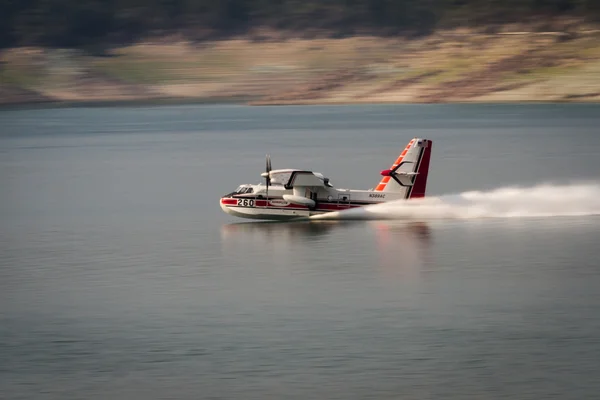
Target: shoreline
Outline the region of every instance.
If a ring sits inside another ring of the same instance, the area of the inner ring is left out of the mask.
[[[296,102],[263,104],[256,104],[238,99],[220,100],[179,98],[181,99],[123,100],[106,100],[73,102],[63,101],[29,102],[5,104],[0,104],[0,112],[7,111],[45,110],[58,109],[87,108],[104,108],[121,107],[125,108],[175,106],[197,105],[202,106],[226,106],[271,107],[295,107],[318,106],[358,106],[363,105],[367,106],[404,105],[422,106],[461,105],[469,106],[484,105],[490,106],[523,105],[600,105],[600,100],[588,101],[561,101],[539,100],[480,102],[461,101],[428,103],[418,102],[353,102],[321,103],[317,102],[311,103],[300,103]]]
[[[179,98],[134,99],[112,99],[73,101],[49,100],[41,101],[6,103],[0,105],[0,111],[7,110],[34,109],[83,108],[122,107],[166,106],[173,105],[246,105],[249,99],[245,98],[229,98],[225,99],[205,98],[188,98],[183,97]]]

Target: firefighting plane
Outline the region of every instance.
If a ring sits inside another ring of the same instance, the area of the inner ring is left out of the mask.
[[[332,212],[336,212],[359,207],[396,200],[421,198],[425,196],[428,172],[433,141],[414,137],[407,145],[389,169],[381,171],[382,179],[374,189],[366,190],[358,190],[335,188],[326,176],[320,173],[301,169],[272,169],[270,155],[266,156],[266,171],[260,175],[265,179],[265,184],[244,184],[220,199],[220,204],[223,211],[231,215],[244,218],[268,220],[285,220],[304,219]]]

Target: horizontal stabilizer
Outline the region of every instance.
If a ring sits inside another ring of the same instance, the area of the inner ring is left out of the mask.
[[[412,176],[420,174],[417,172],[408,172],[400,171],[396,173],[397,175],[406,176]]]

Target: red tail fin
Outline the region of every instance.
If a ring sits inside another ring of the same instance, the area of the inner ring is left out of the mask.
[[[410,191],[409,198],[413,199],[425,197],[428,173],[431,155],[432,147],[432,140],[423,140],[423,147],[422,149],[423,153],[419,164],[417,168],[417,174],[413,183],[413,185]]]
[[[391,192],[401,194],[402,198],[407,199],[424,197],[425,195],[427,178],[431,153],[432,141],[427,139],[413,138],[388,170],[381,171],[382,178],[380,182],[374,190],[378,192]]]

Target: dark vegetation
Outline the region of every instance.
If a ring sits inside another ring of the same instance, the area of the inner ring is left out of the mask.
[[[600,18],[600,0],[0,0],[0,47],[29,45],[78,47],[129,42],[153,35],[182,34],[191,39],[201,39],[242,33],[261,27],[292,31],[305,31],[318,30],[341,36],[359,33],[384,34],[426,34],[437,28],[449,28],[457,26],[491,26],[504,23],[537,21],[558,16],[574,16],[592,20]]]

